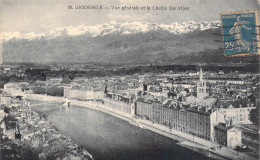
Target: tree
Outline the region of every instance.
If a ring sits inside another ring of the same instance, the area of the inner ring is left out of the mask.
[[[58,96],[62,97],[64,94],[63,95],[64,90],[63,87],[50,87],[52,88],[47,88],[46,92],[48,96],[49,95],[54,96]]]
[[[22,146],[20,150],[18,151],[20,151],[21,159],[23,160],[34,159],[38,159],[38,157],[37,153],[33,152],[32,148],[31,148],[27,146]]]
[[[4,112],[6,113],[10,113],[10,108],[6,107],[4,107]]]
[[[259,125],[259,107],[256,108],[251,110],[250,113],[250,121],[251,121],[254,123],[252,124]]]
[[[40,87],[36,87],[38,86],[35,87],[32,89],[34,94],[45,94],[46,92],[46,90],[44,88]]]
[[[69,84],[71,81],[68,77],[64,77],[64,79],[63,77],[61,83]]]

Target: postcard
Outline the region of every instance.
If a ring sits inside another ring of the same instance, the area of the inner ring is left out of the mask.
[[[259,13],[259,0],[113,0],[0,0],[0,159],[7,160],[19,159],[34,160],[67,160],[71,159],[92,160],[188,160],[232,159],[257,160],[259,156],[260,67]]]

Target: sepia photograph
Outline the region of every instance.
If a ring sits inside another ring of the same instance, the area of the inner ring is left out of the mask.
[[[0,0],[0,160],[259,160],[259,150],[260,74],[260,27],[259,20],[260,0],[91,0]]]

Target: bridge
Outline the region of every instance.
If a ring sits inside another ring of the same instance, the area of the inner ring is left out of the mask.
[[[64,99],[66,100],[62,102],[62,105],[65,106],[69,106],[71,102],[70,100],[66,99]]]

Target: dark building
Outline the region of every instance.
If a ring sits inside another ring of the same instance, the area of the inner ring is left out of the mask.
[[[215,133],[215,139],[218,143],[226,146],[232,148],[234,148],[242,144],[242,142],[241,131],[231,125],[224,123],[220,123],[214,127]]]
[[[224,122],[224,115],[216,110],[206,110],[205,108],[196,106],[192,107],[184,105],[180,102],[172,100],[169,100],[165,102],[147,100],[143,98],[140,98],[137,100],[136,113],[137,116],[142,117],[159,124],[165,125],[174,130],[180,131],[189,134],[208,140],[214,140],[214,125],[216,125],[220,122]]]

